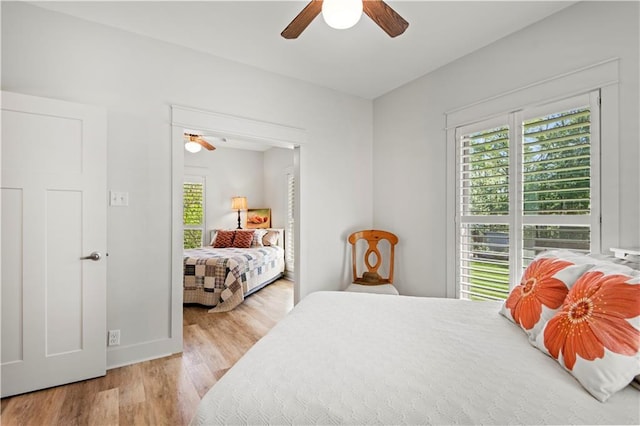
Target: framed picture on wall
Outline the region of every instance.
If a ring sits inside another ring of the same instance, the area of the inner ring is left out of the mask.
[[[271,208],[261,208],[259,209],[248,209],[247,211],[246,228],[250,229],[265,228],[271,228]]]

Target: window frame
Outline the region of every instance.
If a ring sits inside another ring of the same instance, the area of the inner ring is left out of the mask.
[[[514,182],[517,163],[517,151],[512,151],[513,144],[518,142],[514,135],[516,124],[514,114],[505,114],[492,118],[476,122],[472,124],[456,127],[453,131],[454,135],[455,151],[455,235],[453,244],[455,248],[455,298],[460,298],[460,266],[462,260],[460,254],[460,227],[463,223],[478,224],[508,225],[510,238],[516,225],[512,212],[514,212],[516,195]],[[461,136],[507,125],[509,138],[509,160],[508,165],[509,169],[508,178],[509,214],[499,215],[463,216],[460,211],[461,187],[458,180],[460,173],[461,161],[460,163],[461,147],[459,143]],[[517,256],[517,248],[509,237],[509,262]],[[509,283],[514,282],[515,267],[509,267]]]
[[[458,126],[448,131],[449,143],[454,142],[455,150],[453,169],[455,174],[454,215],[454,241],[449,243],[455,248],[454,256],[455,298],[461,298],[461,245],[461,228],[463,224],[488,224],[507,225],[509,230],[509,291],[517,284],[524,268],[523,255],[523,227],[529,225],[548,225],[552,226],[577,225],[590,227],[590,251],[599,253],[601,249],[601,192],[600,138],[601,94],[599,88],[583,94],[519,109],[515,111],[498,115],[492,118],[477,121],[471,124]],[[524,215],[523,162],[523,130],[525,121],[547,115],[580,107],[588,104],[590,108],[590,202],[590,215]],[[461,205],[462,185],[460,180],[463,163],[461,159],[462,150],[461,137],[474,133],[504,126],[508,127],[509,142],[508,151],[509,213],[505,215],[463,215]],[[450,158],[448,165],[452,167]]]
[[[564,111],[575,107],[579,104],[589,104],[591,113],[590,118],[590,200],[590,215],[551,215],[554,223],[549,223],[548,215],[522,215],[518,224],[519,238],[518,243],[522,242],[522,230],[525,225],[576,225],[580,226],[589,225],[591,230],[590,235],[590,251],[598,253],[602,251],[601,206],[601,134],[600,119],[601,115],[600,90],[593,90],[587,93],[520,111],[518,116],[521,123],[548,113],[550,109],[558,111]],[[519,174],[517,184],[520,190],[518,202],[522,207],[523,199],[523,187],[522,174]],[[518,273],[516,278],[519,282],[521,272],[524,268],[520,258],[517,263]],[[522,161],[522,140],[520,140],[518,158]]]
[[[466,96],[468,103],[459,105],[443,112],[443,132],[446,136],[446,241],[443,255],[446,266],[446,279],[444,293],[446,297],[457,297],[455,233],[455,196],[454,189],[456,184],[455,169],[455,128],[519,109],[523,105],[534,105],[564,98],[598,89],[601,93],[600,135],[601,139],[600,166],[601,188],[618,188],[620,180],[619,168],[620,138],[620,58],[611,57],[573,69],[557,71],[542,69],[532,69],[527,80],[518,80],[519,76],[512,76],[513,85],[505,91],[497,92],[486,91],[482,85],[475,85],[474,92]],[[617,190],[600,192],[601,203],[601,247],[605,250],[611,247],[618,247],[620,243],[620,200],[622,196]]]

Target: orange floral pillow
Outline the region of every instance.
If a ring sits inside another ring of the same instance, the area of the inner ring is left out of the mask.
[[[532,344],[544,325],[562,305],[571,287],[582,274],[594,264],[588,262],[587,257],[567,251],[550,251],[538,255],[526,269],[523,274],[519,285],[513,288],[509,296],[501,308],[500,313],[507,318],[519,325],[527,334]]]
[[[597,265],[580,277],[569,291],[566,298],[558,312],[547,322],[535,343],[537,347],[555,359],[581,383],[595,398],[603,402],[616,392],[625,387],[640,373],[640,273],[623,265]]]

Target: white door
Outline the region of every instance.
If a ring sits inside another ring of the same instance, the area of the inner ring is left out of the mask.
[[[106,198],[106,115],[104,110],[88,106],[6,92],[2,92],[1,211],[1,391],[2,397],[104,375],[106,370]],[[100,260],[82,259],[93,252],[100,253]]]

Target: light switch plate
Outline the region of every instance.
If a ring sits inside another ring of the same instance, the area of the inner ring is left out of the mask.
[[[128,192],[114,191],[110,191],[110,206],[128,206],[129,200],[129,196]]]

